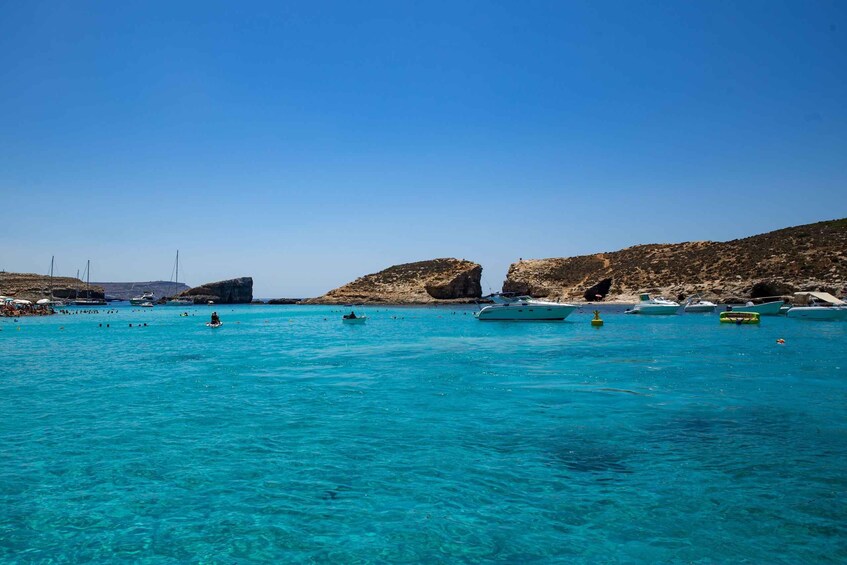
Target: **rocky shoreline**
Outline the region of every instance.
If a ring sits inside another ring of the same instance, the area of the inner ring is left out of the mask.
[[[796,291],[824,291],[838,296],[847,292],[847,218],[793,227],[726,242],[709,241],[640,245],[616,251],[572,257],[519,260],[510,266],[502,290],[544,299],[581,304],[605,303],[626,305],[637,302],[639,293],[648,293],[678,300],[697,295],[717,303],[737,304],[766,297],[789,296]],[[317,297],[304,299],[280,298],[269,300],[269,305],[322,304],[359,304],[401,305],[474,304],[482,298],[481,265],[464,259],[440,258],[392,266],[362,277]],[[56,298],[70,299],[85,296],[86,286],[80,279],[0,272],[0,294],[35,301],[49,296],[50,285]],[[201,285],[181,292],[176,297],[198,304],[237,304],[264,303],[253,301],[253,278],[241,277]],[[105,298],[104,288],[92,284],[87,290],[90,298]]]

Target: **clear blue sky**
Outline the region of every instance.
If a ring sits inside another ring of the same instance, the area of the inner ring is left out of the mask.
[[[790,225],[847,216],[847,2],[595,2],[203,2],[2,2],[0,22],[0,192],[5,206],[0,228],[0,269],[45,272],[54,254],[61,274],[73,274],[90,257],[95,280],[167,279],[178,247],[189,284],[252,274],[258,297],[316,295],[358,276],[400,262],[454,255],[483,263],[485,286],[499,287],[509,263],[519,258],[565,256],[617,249],[638,243],[735,238]]]

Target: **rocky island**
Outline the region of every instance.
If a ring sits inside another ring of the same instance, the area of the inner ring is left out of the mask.
[[[323,296],[303,301],[309,304],[380,303],[393,304],[434,304],[444,302],[469,302],[481,296],[481,280],[482,267],[474,262],[452,258],[441,258],[392,266],[379,272],[361,277],[350,283],[330,291]]]
[[[191,299],[196,304],[205,304],[211,301],[217,304],[248,304],[252,302],[253,298],[253,279],[249,277],[238,278],[208,283],[192,288],[178,294],[178,297]]]
[[[605,298],[622,301],[636,301],[639,292],[648,292],[676,299],[698,293],[709,299],[725,302],[737,302],[764,296],[785,295],[802,290],[821,290],[840,295],[847,284],[847,218],[793,227],[726,242],[710,241],[640,245],[617,251],[575,257],[522,260],[510,266],[503,290],[552,299],[572,300],[577,299],[593,300]]]

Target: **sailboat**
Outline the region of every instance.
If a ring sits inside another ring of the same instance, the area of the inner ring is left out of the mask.
[[[182,306],[193,305],[194,303],[192,299],[183,297],[181,298],[177,296],[177,292],[179,281],[178,282],[179,274],[179,251],[177,249],[175,263],[175,271],[174,288],[171,299],[166,302],[167,305],[177,305]]]
[[[85,293],[86,297],[81,299],[77,298],[74,302],[75,305],[82,306],[87,306],[106,305],[106,301],[104,299],[96,298],[91,298],[90,283],[90,261],[88,259],[85,274],[86,272],[86,282]]]
[[[53,307],[62,307],[66,305],[66,302],[55,298],[53,288],[54,264],[54,256],[51,256],[50,279],[50,293],[49,300],[48,304]]]

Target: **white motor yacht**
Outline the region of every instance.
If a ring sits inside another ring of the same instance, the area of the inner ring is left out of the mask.
[[[512,293],[497,293],[487,296],[495,303],[486,306],[474,314],[477,319],[483,321],[560,321],[565,319],[578,307],[574,305],[535,299],[529,296],[516,295]]]
[[[847,320],[847,303],[825,292],[796,292],[794,301],[796,305],[790,308],[786,314],[789,318],[820,320]]]
[[[713,313],[718,305],[710,301],[704,300],[698,295],[694,296],[689,298],[686,303],[683,309],[685,313]]]
[[[134,297],[130,299],[130,305],[145,305],[143,304],[149,302],[151,303],[155,301],[154,293],[150,291],[146,291],[140,296]]]
[[[654,315],[672,315],[677,313],[680,307],[679,303],[660,297],[651,298],[648,293],[639,294],[640,302],[631,309],[624,313],[631,314]]]

